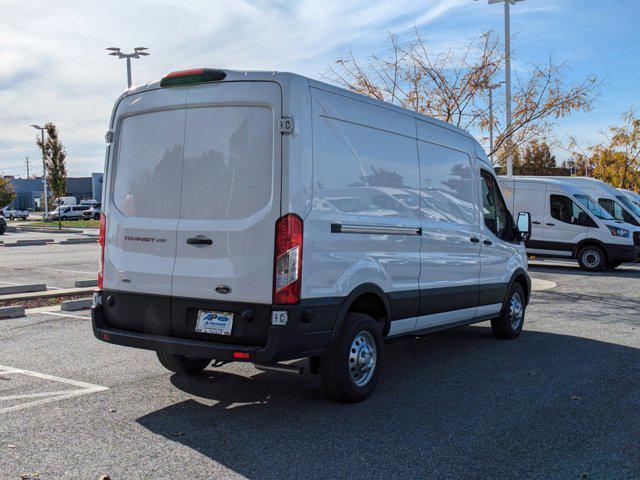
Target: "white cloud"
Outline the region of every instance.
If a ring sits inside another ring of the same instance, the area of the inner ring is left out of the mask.
[[[43,1],[4,4],[0,26],[0,105],[0,167],[22,163],[25,156],[39,157],[34,142],[35,132],[28,124],[52,121],[59,126],[68,154],[68,168],[71,175],[86,174],[103,168],[103,135],[107,126],[112,104],[125,85],[125,63],[105,55],[104,47],[118,46],[124,49],[140,46],[150,47],[152,56],[133,62],[134,84],[156,79],[173,70],[198,66],[230,68],[288,70],[315,77],[347,49],[372,51],[388,29],[405,28],[414,22],[424,25],[461,6],[466,0],[437,0],[418,2],[411,0],[330,2],[319,0],[284,1],[244,0],[134,2],[118,0],[109,2],[56,2],[56,8]]]

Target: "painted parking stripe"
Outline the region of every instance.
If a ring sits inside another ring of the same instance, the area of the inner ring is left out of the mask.
[[[0,409],[0,414],[8,413],[28,408],[53,402],[108,390],[108,387],[98,385],[64,378],[32,371],[5,366],[0,365],[0,375],[6,376],[13,375],[22,375],[54,382],[60,383],[66,386],[72,386],[77,388],[18,395],[0,396],[0,404],[4,401],[27,400],[27,402]]]
[[[56,316],[63,317],[73,318],[78,319],[89,320],[91,316],[84,316],[74,315],[63,313],[58,312],[40,311],[42,312],[38,312],[38,314],[43,314]]]

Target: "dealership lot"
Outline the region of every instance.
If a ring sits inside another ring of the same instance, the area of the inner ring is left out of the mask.
[[[593,275],[561,262],[534,263],[532,277],[558,283],[555,288],[534,293],[522,337],[512,342],[495,340],[486,323],[416,339],[388,343],[380,386],[373,396],[363,404],[345,405],[327,399],[316,378],[261,372],[246,364],[227,365],[192,378],[170,374],[159,365],[153,353],[105,344],[93,339],[87,311],[66,316],[60,312],[37,313],[22,319],[0,320],[0,470],[7,479],[38,471],[41,478],[96,478],[107,473],[112,478],[338,478],[424,477],[433,478],[635,478],[640,476],[640,305],[640,267],[632,266]]]

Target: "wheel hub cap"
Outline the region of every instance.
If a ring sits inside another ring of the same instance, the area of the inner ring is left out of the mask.
[[[522,321],[524,313],[524,308],[522,300],[519,294],[517,293],[512,296],[510,304],[510,308],[509,313],[511,326],[513,330],[517,330],[519,327]]]
[[[351,345],[349,353],[349,369],[352,381],[358,386],[363,386],[367,384],[373,375],[376,366],[377,358],[377,353],[376,344],[372,334],[367,331],[362,331],[355,336]]]
[[[583,260],[586,265],[590,267],[594,267],[598,265],[600,261],[600,258],[598,254],[592,251],[589,251],[584,254]]]

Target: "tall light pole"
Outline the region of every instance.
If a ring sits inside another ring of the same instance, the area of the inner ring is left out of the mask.
[[[494,117],[493,112],[493,90],[500,87],[504,82],[500,82],[498,83],[489,85],[487,88],[489,92],[489,124],[490,154],[490,158],[493,165],[493,151],[494,147],[493,130],[493,121]]]
[[[44,203],[45,215],[48,214],[48,196],[47,175],[45,157],[44,142],[45,144],[44,136],[45,132],[45,128],[34,124],[29,125],[40,131],[41,135],[41,139],[43,147],[42,150],[43,175],[43,181]]]
[[[116,47],[110,47],[106,49],[109,55],[116,56],[120,59],[126,59],[127,69],[127,78],[128,88],[131,88],[132,84],[131,63],[131,58],[139,58],[142,56],[147,56],[151,54],[147,52],[148,48],[144,47],[136,47],[132,53],[125,53],[121,52],[120,48]]]
[[[510,6],[525,0],[488,0],[489,5],[490,4],[504,3],[505,43],[505,86],[506,118],[506,134],[508,138],[511,125],[511,82],[510,59]],[[513,173],[513,168],[511,152],[509,148],[507,148],[507,176],[511,177]]]

